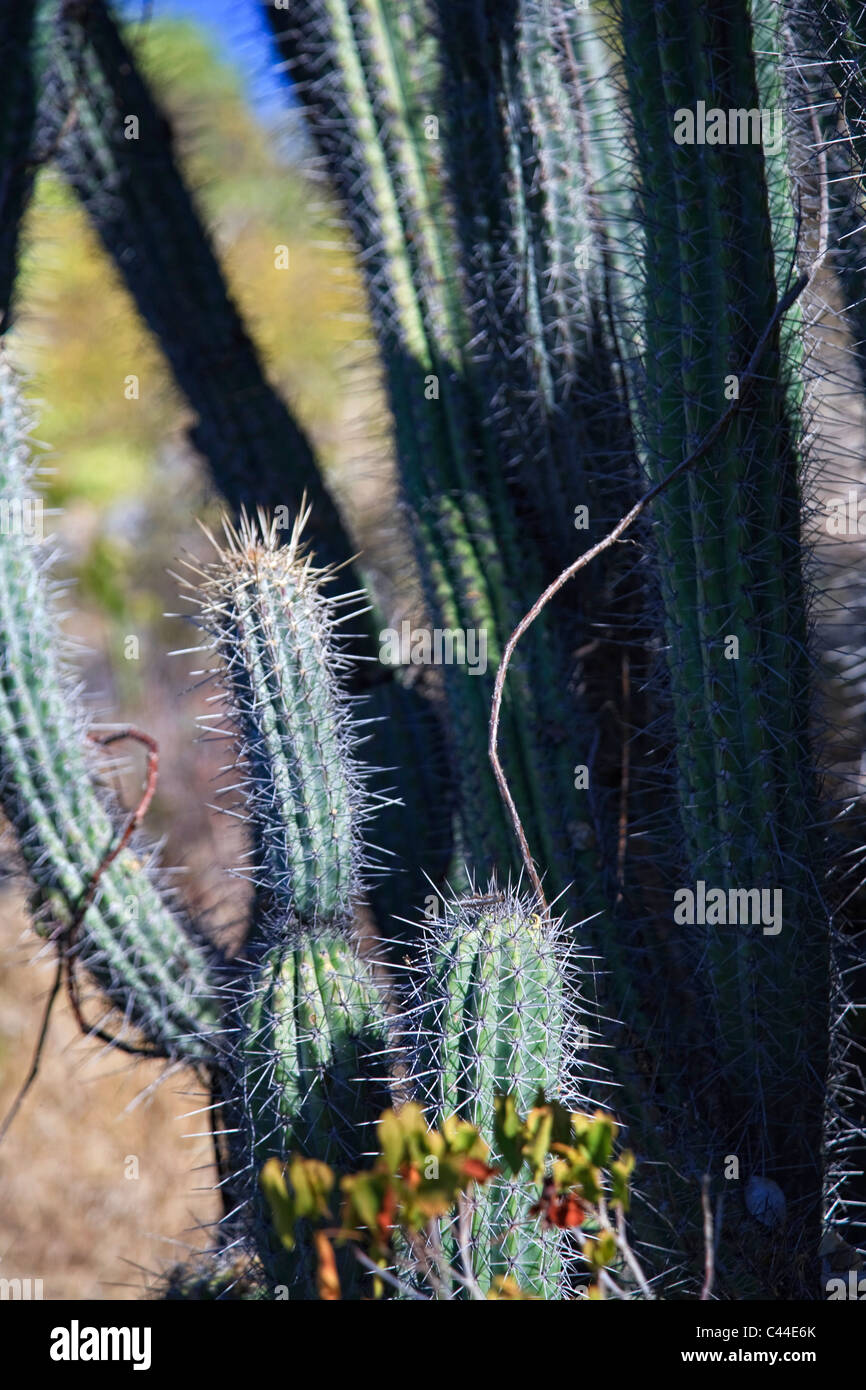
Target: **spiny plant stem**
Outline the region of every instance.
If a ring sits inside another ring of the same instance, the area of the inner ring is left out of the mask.
[[[72,691],[70,678],[58,653],[63,641],[58,621],[45,591],[45,544],[10,525],[0,529],[0,796],[36,889],[34,907],[43,910],[53,930],[62,936],[76,928],[75,960],[91,974],[128,1021],[142,1030],[160,1053],[204,1061],[214,1059],[217,1025],[217,958],[171,908],[157,886],[150,852],[116,829],[113,809],[97,787],[97,772],[87,752],[89,727]],[[0,495],[10,507],[42,506],[34,484],[27,433],[29,425],[12,369],[0,360]]]
[[[554,595],[577,574],[598,556],[616,543],[659,496],[686,471],[703,460],[748,395],[765,349],[780,320],[803,292],[811,277],[811,272],[801,275],[780,299],[753,352],[746,367],[739,376],[740,396],[729,404],[694,450],[642,496],[605,537],[581,555],[548,586],[521,620],[508,639],[496,675],[489,727],[488,753],[500,793],[508,811],[520,849],[523,864],[540,902],[546,907],[542,885],[499,754],[499,723],[505,683],[512,658],[519,641]]]

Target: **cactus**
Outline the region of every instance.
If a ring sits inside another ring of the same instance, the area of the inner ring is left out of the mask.
[[[439,1126],[452,1113],[489,1135],[493,1134],[496,1097],[511,1093],[519,1110],[531,1108],[540,1092],[568,1106],[575,1073],[574,1044],[580,1041],[574,1000],[568,982],[569,954],[561,924],[540,913],[536,903],[513,892],[500,892],[494,882],[477,898],[447,900],[442,919],[427,924],[418,984],[417,1078],[430,1099],[431,1122]],[[512,1177],[504,1172],[475,1195],[469,1251],[470,1267],[462,1272],[489,1288],[497,1277],[514,1278],[520,1287],[552,1299],[562,1292],[564,1277],[561,1233],[543,1233],[529,1211],[538,1193],[525,1177]],[[450,1258],[459,1266],[456,1249]]]
[[[227,791],[239,798],[235,814],[248,812],[255,837],[248,871],[269,913],[311,924],[347,924],[361,899],[368,896],[395,949],[393,915],[430,890],[425,873],[445,876],[451,839],[447,784],[441,770],[431,767],[406,829],[407,806],[384,792],[371,793],[358,757],[362,746],[370,769],[385,784],[397,773],[401,791],[412,797],[412,787],[400,764],[419,748],[441,746],[438,720],[428,701],[409,688],[386,680],[361,697],[347,695],[359,663],[353,659],[350,634],[340,637],[341,625],[358,618],[357,594],[330,594],[338,578],[333,568],[314,566],[304,537],[310,511],[302,510],[285,545],[272,521],[243,519],[239,531],[229,524],[216,558],[189,580],[188,595],[199,610],[197,619],[222,661],[227,710],[206,721],[211,734],[215,718],[239,734],[238,764],[243,780],[233,779]],[[407,844],[402,861],[395,864],[393,852],[374,848],[379,842]],[[320,666],[327,665],[333,678],[322,682]]]
[[[126,1021],[142,1031],[158,1054],[213,1061],[218,1023],[219,962],[161,888],[153,851],[136,839],[99,873],[100,867],[124,829],[116,808],[100,788],[94,745],[88,746],[89,722],[78,702],[71,673],[61,656],[62,638],[58,615],[47,591],[50,551],[38,533],[42,512],[29,440],[30,419],[20,400],[16,376],[5,357],[0,362],[0,497],[4,513],[0,533],[0,797],[34,886],[33,908],[44,920],[44,932],[64,936],[75,926],[77,939],[68,943],[76,961],[93,976]]]
[[[244,965],[230,987],[227,1020],[230,1055],[233,1181],[239,1181],[266,1276],[300,1296],[311,1287],[311,1254],[304,1246],[290,1261],[272,1244],[258,1189],[258,1173],[265,1160],[293,1150],[345,1167],[357,1166],[364,1154],[365,1132],[388,1102],[391,1054],[386,1013],[370,967],[359,956],[351,938],[353,914],[360,897],[365,870],[364,824],[377,806],[353,747],[352,707],[343,687],[351,664],[338,635],[347,600],[328,597],[333,571],[316,567],[304,542],[305,508],[285,545],[263,513],[255,521],[244,517],[238,530],[226,523],[226,541],[207,565],[190,568],[198,620],[221,660],[217,674],[229,706],[215,717],[228,723],[238,756],[231,783],[250,826],[256,898]]]
[[[809,728],[810,678],[799,528],[800,498],[796,403],[776,332],[761,361],[760,377],[701,470],[674,484],[656,504],[671,693],[677,736],[678,782],[687,880],[727,889],[770,888],[784,895],[784,935],[768,935],[746,925],[709,925],[696,932],[692,949],[701,953],[709,997],[713,1000],[728,1145],[812,1209],[800,1233],[818,1219],[820,1112],[828,1013],[827,912],[816,883],[814,833],[818,816]],[[677,5],[621,5],[622,38],[641,177],[640,197],[647,239],[645,467],[654,482],[707,431],[781,295],[798,273],[781,255],[774,265],[766,161],[784,159],[783,151],[765,154],[756,143],[699,145],[672,139],[677,111],[694,111],[699,96],[711,108],[753,110],[760,106],[752,50],[731,44],[729,24],[746,40],[751,33],[749,7],[703,5],[684,18]]]
[[[329,1162],[343,1172],[359,1167],[369,1150],[376,1118],[389,1103],[394,1049],[382,999],[371,972],[344,934],[330,930],[315,932],[302,929],[265,953],[238,1001],[239,1034],[234,1062],[241,1083],[235,1106],[240,1133],[234,1144],[236,1165],[248,1177],[251,1221],[256,1248],[271,1284],[287,1284],[291,1297],[309,1297],[312,1286],[312,1255],[304,1242],[289,1259],[274,1241],[257,1185],[258,1174],[265,1161],[294,1151]],[[344,1284],[357,1285],[350,1251],[342,1259]]]
[[[379,665],[366,701],[346,624],[369,604],[345,562],[350,547],[303,436],[268,388],[173,162],[166,128],[103,2],[44,4],[40,120],[57,135],[57,154],[199,414],[198,439],[231,506],[313,498],[313,552],[305,543],[306,508],[285,538],[265,514],[241,520],[185,583],[214,663],[216,726],[236,747],[225,796],[250,827],[244,873],[256,885],[246,945],[228,980],[128,847],[103,864],[120,826],[101,794],[53,637],[55,627],[35,549],[0,534],[0,613],[12,655],[0,669],[2,795],[50,921],[80,930],[79,955],[115,1004],[166,1054],[214,1060],[227,1207],[216,1264],[174,1282],[205,1297],[229,1295],[236,1257],[261,1296],[315,1294],[313,1231],[290,1252],[276,1243],[257,1178],[264,1162],[297,1153],[346,1173],[373,1149],[370,1127],[400,1081],[439,1124],[455,1110],[495,1146],[497,1094],[616,1100],[640,1174],[633,1215],[643,1258],[669,1292],[696,1294],[705,1277],[700,1182],[742,1164],[717,1231],[716,1291],[731,1298],[815,1296],[821,1216],[854,1243],[857,1199],[839,1164],[863,1145],[854,1017],[863,950],[821,882],[842,856],[823,830],[804,518],[803,266],[786,141],[678,139],[679,119],[701,108],[748,113],[800,105],[796,53],[806,54],[824,145],[858,91],[859,8],[827,2],[812,25],[766,0],[621,0],[599,20],[560,0],[320,0],[267,11],[361,258],[393,419],[397,470],[429,616],[437,629],[485,634],[486,671],[448,661],[416,683]],[[475,1192],[470,1243],[444,1230],[445,1247],[488,1287],[504,1275],[550,1299],[575,1293],[573,1247],[534,1222],[529,1187],[500,1173]],[[625,546],[609,546],[540,612],[518,646],[502,709],[503,762],[532,854],[563,921],[512,887],[522,863],[487,757],[492,683],[509,635],[543,590],[652,485],[652,506]],[[855,340],[860,332],[859,128],[826,159],[843,181],[828,194],[838,274]],[[371,960],[357,927],[372,902],[381,936],[449,879],[458,885],[437,920],[391,944],[388,969]],[[30,489],[22,424],[11,396],[2,416],[4,489],[20,505]],[[340,1256],[344,1297],[370,1293],[347,1245]],[[820,180],[826,155],[793,134],[793,151]],[[605,1045],[605,1069],[579,1055],[589,1036]],[[722,917],[717,898],[755,911],[762,920]],[[122,115],[139,118],[140,141],[123,141]],[[119,910],[128,895],[142,906],[130,923]]]
[[[269,900],[269,913],[282,922],[294,918],[311,926],[349,922],[362,885],[364,852],[362,830],[377,801],[366,793],[352,746],[359,736],[353,730],[351,709],[338,679],[351,665],[337,641],[338,624],[354,615],[340,612],[357,594],[330,599],[324,587],[336,577],[329,568],[315,568],[302,540],[310,510],[300,512],[287,544],[281,546],[279,531],[261,513],[257,522],[244,517],[238,531],[226,524],[227,543],[198,575],[192,597],[200,610],[200,621],[221,658],[231,724],[239,733],[238,761],[243,777],[230,788],[239,793],[255,832],[252,873]]]

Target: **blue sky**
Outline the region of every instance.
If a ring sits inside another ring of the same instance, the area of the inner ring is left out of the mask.
[[[285,111],[286,95],[283,80],[274,69],[275,58],[268,37],[268,30],[257,0],[119,0],[118,9],[127,19],[135,21],[150,13],[156,18],[181,17],[198,21],[204,30],[210,33],[222,55],[231,60],[241,73],[251,102],[260,115],[266,119]]]

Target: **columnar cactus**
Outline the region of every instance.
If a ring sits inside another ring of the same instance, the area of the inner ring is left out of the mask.
[[[298,928],[266,953],[239,995],[238,1038],[233,1062],[240,1084],[234,1109],[240,1133],[232,1148],[250,1183],[252,1226],[259,1256],[272,1283],[286,1283],[293,1298],[311,1297],[314,1265],[304,1242],[289,1260],[275,1240],[256,1187],[260,1170],[268,1158],[295,1152],[327,1162],[341,1171],[355,1171],[372,1150],[375,1121],[391,1100],[394,1045],[383,1001],[371,970],[345,935],[337,931]],[[350,1250],[342,1260],[343,1282],[348,1290],[359,1285]]]
[[[172,912],[133,845],[106,859],[123,825],[103,794],[62,662],[38,547],[0,527],[0,791],[49,924],[158,1051],[212,1064],[231,1202],[213,1272],[178,1286],[230,1291],[235,1267],[304,1298],[316,1289],[309,1232],[289,1254],[272,1234],[257,1181],[263,1162],[294,1152],[344,1170],[364,1163],[373,1122],[398,1081],[439,1123],[454,1112],[492,1133],[498,1094],[615,1100],[638,1160],[636,1234],[658,1282],[695,1294],[705,1279],[701,1179],[730,1180],[714,1257],[715,1291],[728,1298],[815,1296],[821,1215],[854,1244],[856,1202],[833,1154],[864,1146],[851,1025],[864,956],[855,931],[837,931],[821,881],[835,851],[822,830],[804,540],[803,323],[797,302],[810,275],[794,212],[788,144],[814,177],[853,338],[862,342],[861,130],[860,7],[827,1],[814,21],[765,0],[621,0],[599,20],[563,0],[314,0],[266,9],[361,258],[391,407],[398,476],[431,622],[450,639],[450,658],[415,684],[378,662],[363,681],[339,625],[368,606],[346,564],[350,546],[301,431],[268,388],[172,158],[167,129],[103,0],[43,0],[36,45],[27,46],[28,7],[13,37],[39,90],[39,153],[54,152],[161,342],[200,420],[196,437],[230,503],[286,503],[298,522],[284,535],[266,515],[240,521],[188,582],[214,663],[218,725],[237,749],[225,794],[249,823],[250,933],[229,981],[181,914]],[[505,1274],[550,1299],[575,1293],[571,1249],[534,1222],[530,1189],[499,1174],[476,1195],[470,1235],[444,1231],[445,1250],[486,1284]],[[487,756],[492,683],[510,633],[543,591],[651,485],[654,503],[624,546],[608,547],[537,615],[518,646],[502,709],[502,759],[530,850],[563,923],[511,887],[523,865]],[[23,148],[0,202],[0,287],[6,307],[29,135],[28,86],[19,73],[0,103],[0,149]],[[32,490],[22,417],[6,367],[0,377],[0,500],[20,522]],[[357,927],[372,902],[380,935],[450,878],[459,890],[419,935],[391,943],[388,969],[373,961]],[[348,1246],[340,1256],[344,1297],[369,1293]],[[315,556],[304,545],[304,487],[313,499]],[[461,663],[453,641],[472,635],[478,661]],[[582,1055],[590,1037],[604,1044],[605,1071]],[[832,997],[845,1002],[846,1030],[830,1018]],[[398,989],[396,965],[419,987]]]
[[[234,732],[237,755],[230,786],[251,829],[252,876],[256,885],[255,912],[245,950],[246,960],[230,990],[228,1065],[234,1089],[228,1109],[233,1132],[230,1146],[266,1272],[276,1282],[290,1283],[294,1297],[308,1292],[312,1266],[305,1248],[290,1262],[272,1245],[258,1190],[258,1171],[267,1158],[294,1150],[345,1167],[358,1166],[368,1142],[366,1133],[388,1101],[392,1051],[385,1007],[370,965],[360,958],[352,939],[353,915],[361,895],[367,856],[362,831],[377,802],[354,750],[351,702],[341,683],[351,666],[339,637],[340,612],[347,600],[328,597],[333,571],[316,568],[302,537],[308,514],[303,511],[285,545],[264,516],[225,528],[227,539],[212,561],[194,572],[198,619],[221,662],[214,674],[225,692],[227,708],[214,715]]]
[[[575,1046],[589,1047],[589,1031],[583,1040],[568,982],[568,948],[562,926],[537,910],[538,904],[513,892],[500,892],[494,883],[478,897],[446,901],[442,918],[427,924],[418,986],[420,997],[417,1036],[418,1071],[436,1124],[453,1114],[479,1128],[484,1135],[493,1134],[496,1096],[511,1094],[519,1110],[530,1109],[540,1092],[568,1106],[577,1072]],[[446,1231],[446,1244],[456,1261],[469,1258],[464,1274],[489,1287],[497,1277],[513,1278],[520,1287],[553,1299],[564,1289],[563,1244],[559,1232],[544,1233],[530,1213],[538,1191],[525,1177],[512,1178],[505,1172],[475,1194],[468,1250],[460,1250]]]
[[[810,732],[810,670],[801,561],[798,421],[777,329],[742,404],[702,467],[670,487],[655,506],[678,769],[678,794],[684,839],[683,882],[723,891],[761,890],[775,896],[779,922],[745,922],[709,912],[689,935],[694,968],[713,1004],[726,1152],[737,1152],[748,1170],[778,1181],[805,1214],[797,1237],[814,1243],[819,1212],[821,1107],[828,1021],[828,911],[817,885],[815,831],[818,815]],[[655,483],[701,440],[739,386],[738,376],[799,267],[774,254],[766,167],[785,158],[778,129],[766,144],[730,135],[723,144],[687,134],[705,109],[746,114],[760,109],[752,49],[731,43],[731,33],[750,35],[749,5],[700,5],[685,17],[677,4],[639,5],[623,0],[621,30],[640,176],[640,203],[646,240],[644,457],[648,479]]]
[[[91,725],[77,698],[72,672],[62,656],[63,638],[56,606],[50,596],[50,541],[42,536],[43,501],[37,486],[29,436],[30,418],[21,400],[15,375],[4,355],[0,360],[0,743],[0,800],[15,833],[34,888],[33,906],[43,926],[97,982],[128,1023],[141,1030],[156,1053],[207,1062],[215,1059],[220,979],[218,960],[161,887],[154,853],[137,836],[105,868],[101,867],[123,834],[123,817],[100,786],[97,746],[88,740]]]
[[[365,856],[362,829],[378,803],[365,786],[354,748],[359,736],[353,727],[351,703],[339,680],[351,667],[339,641],[339,624],[352,615],[344,610],[358,594],[331,598],[326,586],[334,583],[334,571],[316,567],[302,537],[310,513],[299,514],[285,546],[273,522],[243,518],[239,531],[226,524],[226,543],[198,576],[192,597],[200,611],[199,621],[219,658],[227,706],[206,720],[228,720],[238,735],[238,768],[242,777],[230,785],[255,831],[251,873],[269,897],[268,913],[283,922],[293,917],[310,925],[347,923],[361,892]]]

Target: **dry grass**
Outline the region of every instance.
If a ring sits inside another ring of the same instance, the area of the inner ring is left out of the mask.
[[[205,1225],[218,1217],[209,1139],[184,1137],[207,1129],[207,1116],[182,1117],[202,1102],[193,1073],[176,1071],[136,1106],[134,1101],[162,1075],[160,1066],[109,1053],[102,1044],[82,1039],[65,1001],[56,1008],[39,1078],[0,1150],[0,1277],[42,1278],[45,1299],[139,1299],[153,1273],[184,1257],[184,1249],[207,1244]],[[0,894],[0,1112],[5,1114],[25,1073],[54,971],[48,960],[26,965],[38,948],[17,893]],[[131,1158],[137,1159],[138,1178],[127,1177]]]

